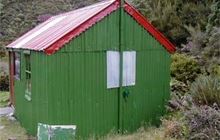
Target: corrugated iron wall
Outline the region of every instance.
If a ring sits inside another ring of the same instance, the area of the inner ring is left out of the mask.
[[[92,133],[103,135],[113,129],[119,129],[119,96],[119,89],[107,89],[106,50],[119,50],[119,11],[116,11],[75,39],[55,54],[48,56],[42,53],[35,52],[31,52],[32,80],[32,101],[28,102],[24,97],[25,87],[25,70],[24,57],[22,54],[21,73],[21,80],[15,82],[16,110],[16,115],[28,132],[35,135],[38,122],[53,124],[72,124],[77,125],[77,135],[85,137]],[[123,130],[133,131],[140,127],[142,122],[147,122],[158,123],[158,118],[164,111],[165,100],[169,98],[169,84],[170,76],[169,72],[170,60],[170,55],[158,42],[133,20],[127,13],[124,19],[124,40],[122,50],[137,50],[136,85],[132,87],[125,88],[122,90],[130,90],[130,94],[127,101],[123,100],[122,104]]]
[[[28,132],[35,135],[37,130],[37,122],[53,124],[72,124],[77,125],[77,135],[82,136],[88,136],[89,133],[103,134],[108,132],[109,130],[118,128],[118,89],[107,90],[106,59],[106,50],[118,50],[119,43],[118,38],[118,30],[119,26],[118,11],[114,12],[114,13],[95,25],[80,36],[75,39],[58,52],[50,56],[48,56],[43,53],[31,52],[32,82],[32,101],[30,102],[24,99],[25,85],[25,72],[24,56],[22,56],[22,77],[21,81],[16,81],[15,85],[16,103],[16,114],[24,127],[27,128]]]
[[[136,85],[132,87],[123,88],[123,90],[129,90],[130,94],[127,100],[123,100],[122,106],[123,118],[122,126],[124,130],[133,131],[140,127],[143,123],[158,124],[160,116],[164,113],[165,109],[165,104],[170,94],[170,84],[169,86],[170,78],[170,55],[161,44],[160,44],[143,28],[136,22],[134,22],[133,18],[127,14],[123,18],[123,37],[122,50],[125,51],[133,50],[137,51],[136,66]]]
[[[96,133],[102,133],[106,132],[113,127],[117,128],[118,123],[117,119],[118,115],[118,108],[117,110],[118,102],[118,98],[117,89],[106,90],[106,67],[105,63],[106,59],[105,53],[104,51],[100,52],[91,52],[57,53],[47,58],[46,62],[48,62],[47,76],[46,78],[48,88],[44,89],[48,94],[46,97],[42,98],[45,102],[46,108],[44,108],[47,114],[44,114],[45,118],[43,123],[58,124],[72,124],[77,125],[77,134],[83,136],[87,136],[89,132]],[[37,97],[38,99],[41,97]]]

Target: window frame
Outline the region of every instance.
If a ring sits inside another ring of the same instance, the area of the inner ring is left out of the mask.
[[[123,87],[134,86],[136,85],[136,66],[137,60],[136,51],[123,51],[123,55],[122,62],[123,60],[123,64],[122,68],[123,70],[122,74],[123,72],[122,85]]]
[[[24,53],[25,69],[25,98],[29,101],[31,101],[31,97],[32,91],[31,93],[32,87],[31,89],[32,84],[31,75],[32,77],[31,66],[31,54],[29,53],[31,52],[27,53],[28,52]]]
[[[120,87],[120,52],[118,51],[108,51],[106,52],[107,66],[107,89],[118,88]]]
[[[14,79],[19,80],[21,80],[21,53],[19,52],[13,52],[13,60],[12,64],[13,62],[14,71],[13,75]],[[19,64],[20,65],[16,65],[16,59],[17,57],[15,56],[18,56],[18,60]],[[19,66],[19,69],[17,69],[18,67]]]

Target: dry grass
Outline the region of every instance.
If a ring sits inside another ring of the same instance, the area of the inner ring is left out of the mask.
[[[0,117],[0,140],[6,140],[10,139],[21,140],[27,140],[29,139],[24,128],[21,127],[18,121],[14,120],[10,120],[6,117]],[[0,107],[6,107],[8,103],[9,97],[9,92],[4,92],[0,91]]]
[[[28,140],[28,135],[27,137],[26,132],[20,125],[17,121],[8,120],[6,117],[0,117],[0,140],[16,139],[17,140]]]
[[[8,105],[9,97],[9,92],[4,92],[0,91],[0,107],[6,107]]]
[[[132,134],[126,134],[122,135],[114,133],[110,133],[106,136],[99,138],[98,139],[100,140],[178,140],[167,136],[166,137],[166,133],[165,128],[161,127],[157,128],[153,127],[151,127],[147,129],[142,128],[140,129],[136,132]],[[34,140],[34,138],[30,138],[26,133],[25,129],[20,126],[19,122],[15,121],[8,120],[7,118],[3,117],[1,118],[0,116],[0,140],[14,139],[19,140]],[[92,137],[88,140],[97,140],[97,139]]]
[[[106,136],[105,136],[101,138],[98,139],[103,140],[177,140],[169,137],[166,137],[166,135],[164,130],[165,129],[161,127],[159,128],[151,127],[147,129],[142,128],[138,130],[138,131],[132,134],[118,135],[120,134],[111,133]],[[97,138],[91,138],[88,140],[94,140]]]

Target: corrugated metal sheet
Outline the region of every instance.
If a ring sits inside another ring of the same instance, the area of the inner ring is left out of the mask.
[[[103,2],[90,6],[70,12],[53,17],[48,20],[27,33],[26,34],[7,46],[7,48],[24,49],[28,49],[38,51],[45,51],[46,54],[52,54],[58,50],[62,47],[72,39],[77,36],[112,12],[119,8],[119,0],[109,0],[104,2]],[[174,45],[161,33],[143,16],[133,7],[128,3],[126,2],[124,6],[125,11],[131,15],[139,24],[143,26],[145,30],[149,32],[159,42],[172,54],[175,50]]]
[[[76,36],[78,35],[94,24],[118,8],[118,2],[114,0],[109,0],[107,1],[101,2],[87,7],[63,14],[58,15],[51,18],[46,21],[27,33],[23,36],[19,38],[15,41],[7,46],[7,48],[24,49],[34,50],[38,51],[42,51],[48,48],[49,47],[58,40],[67,34],[75,29],[77,29],[76,33],[73,35]],[[84,27],[80,27],[83,23],[87,23]],[[99,14],[101,12],[105,12],[100,15]],[[90,18],[95,17],[95,20]],[[97,16],[98,13],[99,16]]]
[[[126,130],[132,132],[138,129],[143,123],[152,124],[158,124],[160,116],[164,113],[165,109],[165,105],[170,93],[169,87],[170,75],[170,55],[164,47],[148,32],[146,32],[146,29],[142,27],[137,20],[134,20],[134,17],[127,12],[125,12],[122,18],[122,22],[124,30],[122,33],[122,51],[137,51],[136,66],[136,82],[135,86],[122,87],[122,92],[120,95],[122,99],[122,114],[121,112],[122,120],[122,130]],[[129,97],[125,101],[122,96],[123,91],[129,91]]]

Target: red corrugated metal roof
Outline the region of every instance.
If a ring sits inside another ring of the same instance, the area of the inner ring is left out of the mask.
[[[61,38],[66,35],[70,32],[76,29],[79,31],[74,35],[76,36],[109,14],[118,8],[119,6],[118,2],[114,0],[109,0],[107,1],[101,2],[90,6],[62,14],[52,17],[46,21],[30,31],[12,43],[7,46],[7,48],[29,49],[30,50],[43,51],[52,45]],[[85,27],[81,27],[82,23],[87,23]],[[95,16],[100,13],[102,13],[100,17]],[[55,52],[50,50],[52,54],[53,52]]]
[[[69,41],[83,32],[102,19],[109,14],[118,9],[120,5],[118,0],[110,0],[102,2],[93,5],[70,12],[62,14],[52,17],[45,22],[41,24],[24,35],[12,43],[7,46],[7,48],[20,49],[25,49],[39,51],[43,51],[47,54],[52,54],[61,48],[65,44],[69,42]],[[175,48],[173,44],[168,40],[148,22],[148,20],[143,17],[137,10],[127,3],[125,3],[124,8],[126,12],[132,16],[140,24],[158,40],[169,52],[174,52]]]

